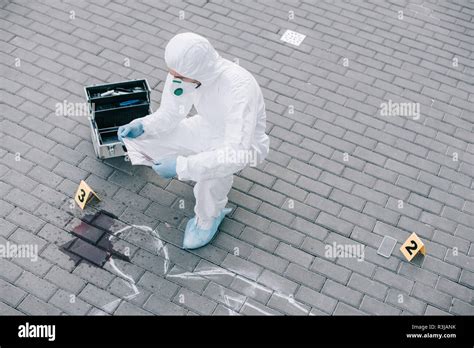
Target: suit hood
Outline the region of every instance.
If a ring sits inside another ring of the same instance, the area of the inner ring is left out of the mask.
[[[225,61],[214,48],[207,39],[197,34],[191,33],[182,33],[173,37],[166,46],[165,53],[165,61],[168,67],[174,70],[184,77],[194,79],[200,82],[204,85],[208,85],[220,75],[224,71],[226,66]]]

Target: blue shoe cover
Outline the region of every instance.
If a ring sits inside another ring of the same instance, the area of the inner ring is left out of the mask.
[[[211,227],[208,229],[202,229],[197,227],[196,221],[196,217],[194,217],[188,221],[185,231],[183,243],[183,249],[196,249],[206,245],[214,238],[217,233],[218,227],[224,218],[226,214],[230,213],[232,209],[230,208],[224,208],[218,216],[214,220]]]

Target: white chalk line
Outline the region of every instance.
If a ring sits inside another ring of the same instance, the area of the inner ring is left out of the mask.
[[[164,274],[170,277],[174,277],[184,279],[206,279],[206,277],[213,277],[223,275],[228,275],[233,276],[236,274],[225,269],[216,267],[193,272],[185,272],[177,274],[168,274],[170,262],[169,253],[158,232],[146,225],[129,225],[115,232],[109,236],[109,240],[130,229],[134,228],[145,232],[149,232],[152,236],[157,256],[161,253],[164,257]],[[117,275],[123,278],[133,292],[129,295],[119,298],[104,305],[99,308],[107,312],[111,312],[120,305],[121,301],[126,300],[130,300],[138,296],[140,293],[132,276],[123,272],[116,264],[111,256],[108,261]],[[273,292],[275,295],[286,299],[293,306],[307,314],[309,311],[305,308],[292,297],[288,295],[264,286],[241,276],[237,277],[247,283],[250,287],[251,294],[255,295],[257,289],[271,293]],[[225,294],[223,288],[219,288],[230,315],[237,315],[237,310],[240,304],[244,304],[265,315],[274,315],[244,300]],[[230,301],[235,301],[233,306]]]

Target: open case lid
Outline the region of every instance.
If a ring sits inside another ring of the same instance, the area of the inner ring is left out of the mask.
[[[95,119],[99,117],[109,117],[115,113],[103,112],[101,111],[118,110],[116,111],[122,110],[121,114],[126,113],[128,108],[131,108],[141,106],[141,109],[149,109],[150,101],[150,89],[146,79],[140,79],[138,80],[134,80],[105,84],[98,84],[84,87],[85,93],[89,106],[89,113],[91,118]]]

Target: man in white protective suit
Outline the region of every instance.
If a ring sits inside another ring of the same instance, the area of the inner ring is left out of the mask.
[[[248,71],[236,64],[220,56],[207,39],[193,33],[183,33],[177,35],[170,40],[165,49],[165,60],[169,70],[162,95],[161,104],[157,111],[145,117],[137,119],[118,129],[118,137],[126,145],[132,165],[150,165],[161,177],[170,178],[177,176],[179,180],[190,180],[196,182],[194,189],[196,204],[194,210],[196,216],[189,220],[186,227],[183,244],[183,249],[194,249],[204,246],[215,237],[219,225],[223,219],[232,209],[225,208],[228,201],[227,196],[233,184],[233,174],[250,164],[259,164],[265,159],[269,151],[269,137],[265,134],[266,122],[266,114],[263,96],[257,81]],[[198,113],[194,116],[186,118],[193,105]]]

